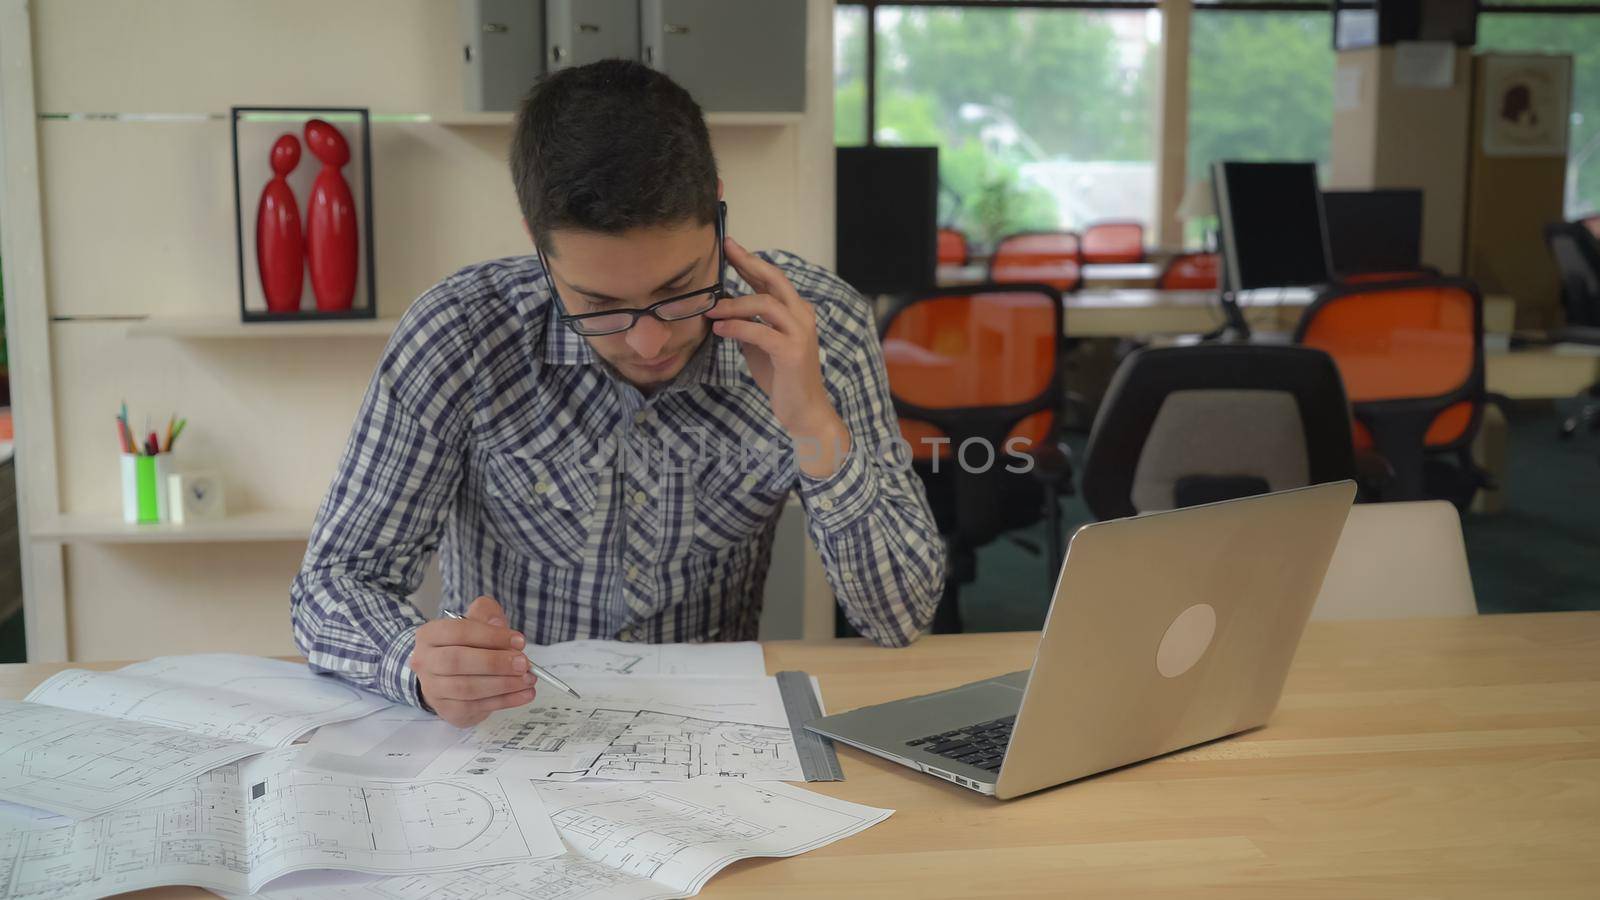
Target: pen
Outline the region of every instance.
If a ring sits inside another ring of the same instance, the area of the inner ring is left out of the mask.
[[[533,661],[526,648],[524,648],[524,655],[528,657],[531,670],[541,681],[545,681],[575,698],[582,699],[579,693],[559,678]],[[448,610],[442,610],[443,616],[454,619],[465,619],[465,617]]]

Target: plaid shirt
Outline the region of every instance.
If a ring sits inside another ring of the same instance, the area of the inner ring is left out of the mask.
[[[878,644],[905,645],[930,622],[942,585],[945,552],[920,485],[909,468],[882,464],[882,451],[899,435],[871,311],[858,294],[832,274],[786,253],[766,253],[817,312],[823,375],[831,400],[852,434],[852,451],[834,475],[816,480],[798,471],[792,444],[751,375],[736,343],[712,335],[672,383],[648,397],[613,375],[584,339],[561,324],[536,256],[512,257],[465,268],[424,294],[400,321],[370,384],[290,595],[294,639],[312,666],[401,702],[418,704],[416,678],[407,665],[423,617],[406,599],[420,586],[427,558],[440,551],[444,608],[459,610],[480,594],[499,599],[510,622],[537,644],[594,637],[657,642],[754,639],[776,523],[788,496],[796,487],[831,587],[851,624]],[[752,292],[730,269],[727,286],[736,295]]]

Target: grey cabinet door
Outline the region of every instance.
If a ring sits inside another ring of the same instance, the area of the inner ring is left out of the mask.
[[[462,32],[465,95],[463,109],[476,112],[515,111],[521,99],[544,70],[544,0],[458,0]]]
[[[639,59],[639,0],[546,0],[547,65],[552,70],[613,58]]]
[[[806,29],[806,0],[641,0],[643,60],[685,86],[707,112],[804,112],[805,103]]]

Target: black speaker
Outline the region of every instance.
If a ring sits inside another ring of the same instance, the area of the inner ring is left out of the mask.
[[[1351,0],[1334,0],[1334,46],[1340,50],[1379,45],[1390,45],[1403,41],[1445,41],[1461,46],[1472,46],[1476,43],[1479,0]]]

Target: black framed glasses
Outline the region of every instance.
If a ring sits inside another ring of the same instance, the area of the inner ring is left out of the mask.
[[[724,245],[726,203],[719,201],[718,215],[715,224],[718,280],[716,284],[664,299],[643,308],[628,308],[573,315],[567,312],[541,248],[537,251],[551,292],[563,311],[560,321],[577,334],[585,336],[599,336],[626,332],[635,326],[640,318],[649,315],[663,322],[681,321],[708,313],[726,294],[724,283],[726,264]]]

